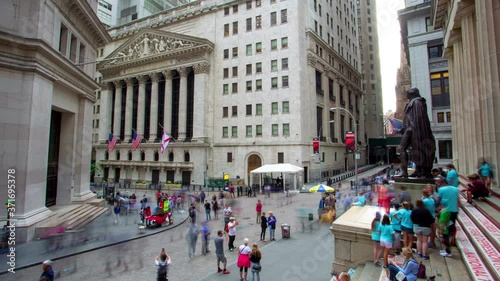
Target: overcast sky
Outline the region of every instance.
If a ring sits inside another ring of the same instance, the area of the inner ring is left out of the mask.
[[[382,80],[383,112],[385,113],[389,110],[395,111],[396,107],[395,87],[396,85],[396,73],[400,63],[400,45],[401,41],[400,28],[397,15],[397,11],[404,8],[404,0],[376,0],[377,10],[378,32],[378,37]]]

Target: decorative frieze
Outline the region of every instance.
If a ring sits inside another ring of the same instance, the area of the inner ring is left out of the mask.
[[[208,74],[210,69],[210,64],[209,64],[205,62],[204,63],[200,63],[193,65],[194,73],[196,74],[200,74],[204,73]]]

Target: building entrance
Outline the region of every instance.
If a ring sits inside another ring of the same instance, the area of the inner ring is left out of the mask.
[[[52,206],[56,204],[57,193],[58,173],[59,149],[60,142],[61,120],[61,112],[52,111],[51,116],[51,120],[49,136],[49,146],[47,168],[46,195],[45,206],[48,207]]]

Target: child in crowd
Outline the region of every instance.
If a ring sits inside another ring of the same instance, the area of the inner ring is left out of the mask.
[[[380,261],[379,261],[382,250],[380,244],[380,235],[381,237],[380,227],[381,213],[377,211],[375,217],[372,221],[371,226],[371,237],[373,241],[374,249],[374,265],[379,267],[381,266]]]
[[[389,215],[385,214],[384,213],[380,227],[380,244],[383,250],[384,268],[388,268],[388,256],[393,244],[393,236],[395,232],[392,227]]]

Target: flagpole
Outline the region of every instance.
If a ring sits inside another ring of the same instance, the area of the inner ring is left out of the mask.
[[[164,128],[160,123],[157,124],[160,126],[164,133],[167,133]],[[176,139],[174,139],[170,134],[170,137],[175,143]]]

